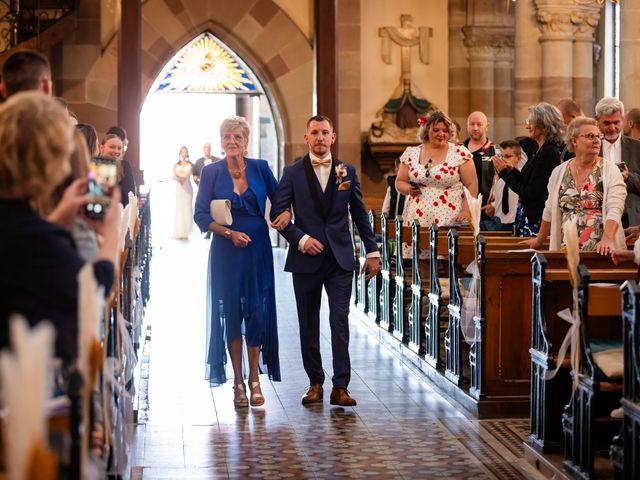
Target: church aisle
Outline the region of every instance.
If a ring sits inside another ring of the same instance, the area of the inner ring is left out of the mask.
[[[349,390],[359,403],[355,408],[331,407],[328,400],[331,372],[327,372],[324,403],[304,408],[299,402],[307,384],[300,357],[297,320],[290,276],[282,272],[284,251],[275,250],[282,382],[272,383],[260,376],[267,403],[264,407],[237,411],[233,408],[231,383],[212,390],[204,379],[204,293],[208,240],[193,235],[188,241],[166,240],[155,235],[152,271],[152,297],[147,311],[152,333],[147,349],[150,361],[141,368],[148,376],[147,406],[141,408],[131,459],[133,479],[290,478],[327,479],[331,478],[500,479],[532,479],[538,475],[523,459],[522,444],[528,429],[527,419],[483,421],[469,420],[388,350],[379,344],[356,319],[351,322],[352,381]],[[332,365],[326,303],[323,309],[322,352],[324,367]]]

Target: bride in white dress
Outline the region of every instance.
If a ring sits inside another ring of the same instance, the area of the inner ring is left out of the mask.
[[[193,196],[193,189],[191,181],[192,171],[193,165],[189,159],[188,149],[184,146],[180,148],[179,158],[173,168],[173,179],[176,184],[175,219],[173,237],[177,239],[187,239],[193,230],[193,206],[192,202]]]

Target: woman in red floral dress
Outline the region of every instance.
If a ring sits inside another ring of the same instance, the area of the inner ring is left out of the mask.
[[[468,219],[468,207],[463,190],[463,184],[473,196],[477,196],[478,186],[476,173],[471,154],[466,148],[449,142],[452,122],[443,112],[435,111],[419,119],[420,126],[418,136],[423,144],[413,147],[408,147],[400,158],[400,165],[396,181],[396,188],[399,192],[408,196],[403,213],[403,224],[409,227],[416,218],[422,226],[429,226],[433,223],[441,226]]]

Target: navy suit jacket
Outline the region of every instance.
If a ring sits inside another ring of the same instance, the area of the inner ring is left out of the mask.
[[[271,215],[272,220],[287,208],[293,207],[294,221],[280,232],[290,244],[284,270],[295,273],[314,273],[320,268],[324,254],[328,245],[341,268],[353,271],[357,265],[349,229],[348,218],[349,213],[363,241],[367,253],[376,252],[378,248],[362,198],[359,181],[354,168],[334,158],[327,186],[323,193],[311,164],[309,154],[285,168],[274,199]],[[303,254],[298,247],[300,240],[306,233],[326,246],[324,252],[318,255]],[[347,174],[341,178],[342,188],[336,181],[336,167],[341,164],[345,166]]]

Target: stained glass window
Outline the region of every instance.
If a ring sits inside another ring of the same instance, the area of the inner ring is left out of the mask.
[[[212,34],[207,32],[198,36],[177,54],[168,65],[160,78],[155,91],[161,92],[229,93],[259,93],[255,82],[250,75],[247,67]]]

